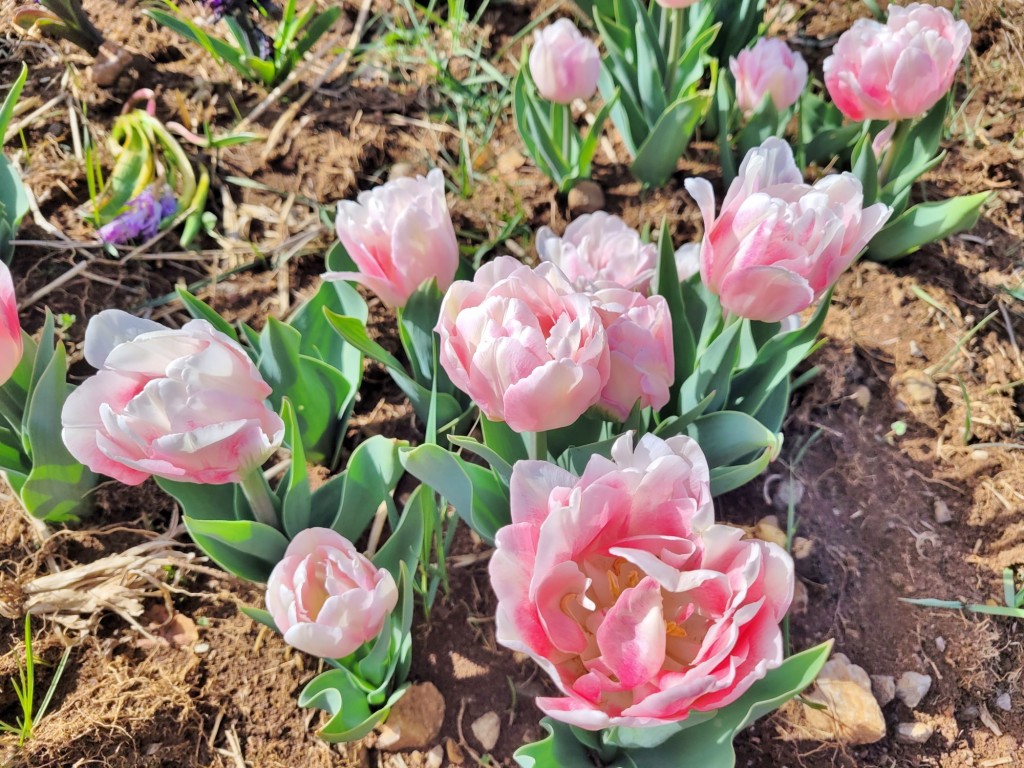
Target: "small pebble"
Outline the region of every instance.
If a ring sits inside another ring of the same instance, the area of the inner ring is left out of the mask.
[[[884,706],[893,701],[896,695],[896,686],[894,677],[889,675],[871,675],[871,682],[872,691],[880,706]]]
[[[483,748],[485,752],[489,752],[494,749],[499,739],[501,726],[500,719],[496,712],[490,710],[471,724],[471,730],[477,740]]]
[[[603,210],[605,203],[605,194],[598,184],[590,180],[583,180],[572,187],[568,194],[568,207],[574,217]]]
[[[795,560],[803,560],[810,556],[813,550],[814,544],[812,540],[799,536],[794,538],[792,548],[792,554]]]
[[[441,768],[444,757],[444,751],[441,745],[437,745],[427,753],[425,761],[425,768]]]
[[[934,518],[937,523],[942,524],[949,524],[953,519],[953,515],[945,501],[937,498],[934,503]]]
[[[855,388],[850,397],[862,410],[866,411],[870,404],[872,398],[871,391],[867,386],[861,384]]]
[[[997,697],[995,701],[996,707],[1004,711],[1009,712],[1012,708],[1011,698],[1009,692],[1005,692]]]
[[[896,684],[896,696],[911,709],[916,708],[923,698],[927,695],[932,683],[931,676],[915,672],[909,671],[903,673]]]
[[[944,653],[946,649],[947,644],[944,638],[940,636],[937,636],[934,641],[937,649],[940,653]]]
[[[930,739],[935,730],[933,726],[925,723],[917,722],[907,722],[898,724],[897,738],[900,742],[911,744],[924,744]]]
[[[412,164],[403,162],[393,164],[389,174],[389,179],[412,177],[416,175],[415,167]]]
[[[962,709],[960,713],[961,718],[968,721],[972,721],[977,720],[980,716],[980,711],[978,707],[974,705],[968,705]]]
[[[200,642],[195,645],[193,649],[196,654],[203,654],[209,652],[210,648],[210,644],[206,642]]]
[[[984,461],[989,458],[989,454],[986,450],[977,449],[972,451],[970,455],[971,459],[978,461]]]
[[[910,340],[909,344],[910,354],[915,357],[920,358],[925,356],[923,352],[915,340]]]

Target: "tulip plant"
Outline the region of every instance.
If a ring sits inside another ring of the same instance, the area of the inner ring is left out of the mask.
[[[29,209],[28,195],[20,176],[6,156],[0,151],[0,263],[9,263],[13,254],[13,248],[10,243],[17,231],[23,218]],[[18,77],[10,88],[6,97],[0,107],[0,140],[5,135],[19,97],[26,80],[28,72],[27,66],[23,64]]]
[[[527,151],[538,167],[557,185],[560,192],[566,192],[579,181],[590,177],[590,168],[604,124],[615,100],[607,101],[583,137],[578,132],[573,120],[571,105],[574,100],[590,100],[596,91],[600,68],[600,56],[596,46],[582,35],[569,19],[560,19],[536,33],[527,64],[523,63],[513,84],[513,104],[517,129]]]
[[[82,0],[36,0],[36,3],[16,9],[12,21],[18,26],[26,29],[37,27],[52,37],[62,38],[69,41],[91,55],[96,56],[104,42],[104,36],[93,24],[82,6]]]
[[[114,124],[109,141],[114,166],[100,191],[90,186],[91,201],[86,213],[99,227],[99,234],[103,242],[111,246],[153,237],[160,231],[182,221],[186,222],[179,242],[184,248],[194,239],[201,225],[209,187],[209,172],[200,165],[198,180],[187,154],[165,125],[156,116],[155,94],[148,88],[135,93],[126,103],[123,113]],[[138,100],[145,101],[145,109],[133,107]]]
[[[915,2],[906,7],[890,6],[885,24],[871,19],[861,19],[842,35],[824,64],[825,84],[837,108],[848,118],[861,122],[861,134],[852,156],[852,168],[863,184],[867,201],[878,200],[893,208],[893,219],[869,245],[868,257],[884,262],[907,255],[923,245],[973,227],[989,194],[983,193],[908,206],[914,182],[941,162],[946,153],[938,149],[951,101],[950,92],[957,70],[970,44],[970,31],[964,20],[956,21],[948,9]]]
[[[169,10],[149,9],[144,12],[152,19],[202,47],[217,61],[227,63],[246,79],[270,88],[283,82],[319,40],[335,23],[341,14],[341,7],[332,7],[318,13],[314,2],[301,14],[297,13],[296,0],[285,0],[283,11],[270,3],[257,0],[206,0],[206,4],[214,12],[215,18],[224,22],[231,34],[230,40],[210,35],[205,28],[185,17],[171,0],[163,0]],[[255,20],[272,12],[279,18],[273,37],[268,35]]]

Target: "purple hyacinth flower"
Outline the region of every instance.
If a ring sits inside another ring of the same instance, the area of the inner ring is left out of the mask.
[[[151,185],[129,202],[123,212],[100,229],[98,234],[104,243],[117,245],[140,239],[150,239],[157,234],[161,221],[176,212],[178,204],[170,188],[165,185],[160,190],[160,198],[156,196],[156,185]]]

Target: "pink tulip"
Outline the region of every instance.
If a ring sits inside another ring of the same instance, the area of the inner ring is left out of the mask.
[[[736,100],[740,110],[749,115],[758,109],[766,97],[770,97],[776,109],[781,112],[795,104],[806,86],[808,75],[808,68],[802,56],[792,51],[780,38],[760,38],[752,48],[741,51],[736,58],[730,58],[729,66],[736,82]]]
[[[423,177],[394,179],[372,190],[361,192],[355,201],[343,201],[338,204],[336,227],[339,238],[359,272],[329,272],[323,275],[324,280],[350,280],[368,287],[390,308],[402,307],[419,286],[430,278],[436,278],[440,289],[444,291],[451,285],[459,264],[459,251],[455,233],[445,198],[443,173],[436,168]]]
[[[669,9],[679,9],[689,7],[697,3],[700,0],[657,0],[658,4],[664,8]]]
[[[699,205],[705,225],[701,254],[701,277],[706,286],[718,296],[725,311],[754,321],[775,322],[806,308],[819,298],[856,258],[891,215],[891,209],[880,203],[864,208],[861,182],[850,173],[826,176],[812,185],[804,183],[788,143],[771,137],[746,155],[716,218],[714,193],[710,182],[696,177],[685,180],[686,189]]]
[[[89,468],[130,485],[140,484],[151,475],[176,481],[212,484],[240,482],[242,475],[260,466],[281,445],[285,429],[282,420],[263,402],[272,392],[240,345],[203,320],[193,320],[177,331],[117,310],[105,310],[91,319],[85,334],[85,359],[99,371],[68,396],[62,413],[63,439],[70,453]]]
[[[23,351],[22,333],[18,315],[18,311],[12,276],[6,264],[0,261],[0,386],[8,381],[20,362]]]
[[[641,293],[616,286],[598,288],[591,294],[594,305],[604,323],[610,354],[610,374],[608,382],[602,391],[597,407],[622,423],[637,403],[643,408],[660,409],[668,403],[670,387],[675,379],[672,320],[667,303],[662,296],[646,297]]]
[[[629,227],[617,216],[600,211],[595,213],[582,215],[569,224],[560,238],[549,227],[540,227],[536,237],[537,250],[542,260],[555,264],[579,290],[584,290],[596,283],[612,282],[632,290],[647,292],[655,272],[658,254],[655,244],[644,243],[637,231]]]
[[[286,643],[311,655],[333,659],[344,658],[378,635],[397,603],[398,591],[394,578],[387,570],[377,568],[345,538],[329,528],[311,528],[299,532],[288,546],[284,558],[274,568],[267,584],[266,601],[267,607]]]
[[[530,73],[541,96],[548,101],[568,105],[575,99],[589,100],[596,91],[600,70],[600,55],[595,44],[583,36],[571,20],[563,18],[534,33],[534,44],[529,55],[529,65]]]
[[[685,720],[691,713],[715,710],[734,701],[784,659],[780,623],[791,602],[794,583],[793,561],[780,546],[745,537],[741,529],[714,523],[708,465],[696,442],[680,435],[666,441],[648,433],[634,449],[632,434],[626,434],[613,444],[610,460],[595,454],[580,478],[552,464],[536,461],[517,461],[511,479],[511,524],[498,531],[489,573],[497,597],[496,630],[499,643],[535,658],[565,696],[539,698],[536,703],[548,716],[585,729],[656,726]]]
[[[950,90],[957,70],[970,44],[971,32],[965,21],[956,21],[948,9],[921,3],[912,3],[905,8],[890,4],[886,25],[870,19],[859,19],[841,36],[823,65],[826,86],[837,107],[852,120],[896,120],[917,118],[925,114]]]
[[[502,257],[482,266],[472,281],[458,281],[452,285],[444,299],[435,331],[440,335],[440,362],[454,384],[468,394],[490,420],[506,422],[512,429],[522,432],[539,432],[570,425],[598,400],[609,380],[609,351],[602,319],[587,296],[576,292],[562,273],[553,264],[543,264],[533,270],[510,257]]]

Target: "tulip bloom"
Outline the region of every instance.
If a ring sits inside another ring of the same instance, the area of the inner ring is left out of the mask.
[[[776,109],[781,112],[795,104],[806,86],[808,75],[808,68],[802,56],[789,48],[783,40],[776,38],[760,38],[752,48],[741,51],[736,58],[730,58],[729,66],[736,83],[736,100],[740,110],[749,115],[758,109],[766,97],[770,97]]]
[[[948,9],[921,3],[913,3],[905,7],[889,5],[887,22],[882,24],[872,19],[859,19],[839,39],[823,66],[826,86],[837,107],[852,120],[897,120],[917,118],[925,114],[950,90],[957,70],[970,44],[971,32],[965,21],[956,21]]]
[[[596,92],[600,69],[600,55],[595,44],[583,36],[571,20],[563,18],[534,33],[534,44],[529,55],[530,73],[543,99],[560,104],[569,104],[576,99],[589,100]]]
[[[70,453],[89,468],[130,485],[138,485],[152,475],[180,482],[219,484],[239,482],[260,465],[280,446],[284,435],[283,421],[263,402],[272,392],[240,345],[203,320],[193,320],[178,331],[113,309],[92,317],[85,334],[85,359],[99,371],[68,396],[62,413],[63,439]]]
[[[669,391],[675,375],[672,321],[667,302],[660,296],[646,297],[640,293],[612,285],[597,289],[591,294],[594,306],[604,323],[610,355],[610,373],[608,382],[601,393],[597,407],[618,421],[624,422],[635,405],[660,409],[669,402]]]
[[[22,333],[18,316],[18,311],[12,276],[6,264],[0,261],[0,386],[8,381],[20,362],[23,351]]]
[[[368,287],[389,307],[402,308],[415,290],[429,278],[436,278],[440,289],[444,291],[451,285],[459,264],[458,244],[445,198],[443,173],[435,168],[424,177],[394,179],[372,190],[361,192],[355,201],[343,201],[338,204],[336,227],[339,238],[359,272],[329,272],[323,275],[324,280],[350,280]]]
[[[284,558],[275,566],[268,580],[266,596],[267,608],[286,643],[309,654],[330,659],[344,658],[378,635],[397,603],[398,591],[394,578],[387,570],[377,568],[345,538],[333,530],[325,528],[311,528],[299,532],[288,546]]]
[[[775,322],[805,309],[820,297],[856,258],[891,215],[891,209],[880,202],[864,209],[861,181],[849,173],[828,176],[811,185],[804,183],[788,143],[772,137],[746,155],[716,218],[714,193],[710,182],[699,178],[686,179],[686,189],[699,205],[705,226],[701,250],[701,277],[707,288],[718,296],[725,311],[754,321]]]
[[[570,425],[590,407],[596,404],[610,378],[609,350],[603,322],[588,296],[576,292],[562,273],[553,264],[543,264],[533,270],[510,257],[502,257],[482,266],[472,281],[455,282],[444,298],[435,330],[440,336],[439,361],[455,385],[467,393],[489,419],[506,422],[512,429],[522,432],[540,432]]]
[[[643,243],[638,232],[627,226],[620,217],[600,211],[595,213],[582,215],[569,224],[560,238],[549,227],[540,227],[536,237],[537,250],[542,260],[555,264],[579,290],[585,290],[594,284],[610,282],[635,291],[647,292],[655,272],[658,254],[655,244]]]
[[[664,8],[669,9],[677,9],[686,8],[695,4],[700,0],[657,0],[658,4]]]
[[[511,479],[511,524],[498,531],[489,573],[497,597],[496,632],[499,643],[533,657],[554,681],[564,696],[537,698],[538,707],[553,718],[591,731],[609,727],[648,727],[683,721],[693,712],[712,711],[732,703],[784,659],[780,623],[791,602],[794,583],[793,561],[780,546],[745,537],[742,529],[714,524],[708,465],[696,441],[680,435],[666,441],[648,433],[634,448],[632,434],[625,434],[613,444],[610,460],[595,454],[580,478],[552,464],[536,461],[517,461]]]

